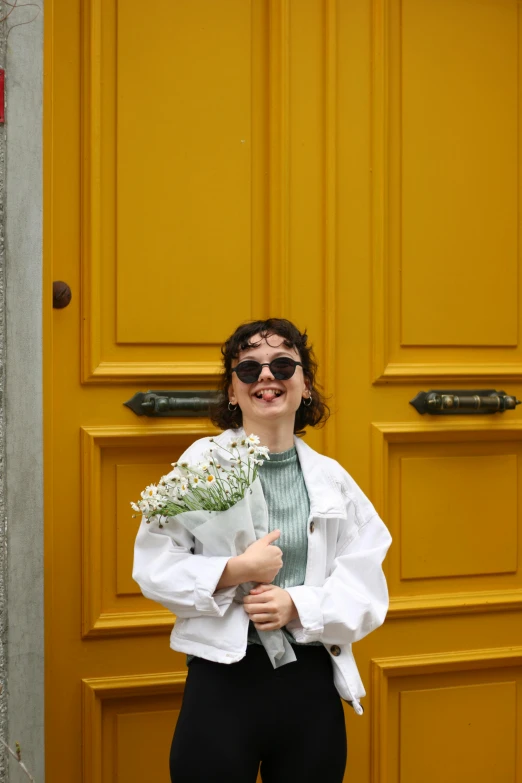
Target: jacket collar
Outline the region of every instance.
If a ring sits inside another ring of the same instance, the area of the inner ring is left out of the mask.
[[[327,459],[309,446],[303,439],[294,434],[294,441],[310,501],[310,515],[324,517],[346,518],[346,511],[340,489],[336,489],[328,468]],[[242,437],[247,435],[242,427],[235,430],[231,429],[220,434],[218,438],[227,441],[235,437]]]

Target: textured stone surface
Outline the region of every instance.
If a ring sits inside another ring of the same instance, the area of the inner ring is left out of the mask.
[[[2,362],[5,372],[5,425],[2,430],[3,444],[2,457],[5,461],[2,520],[8,521],[0,532],[4,582],[1,591],[3,625],[0,629],[2,680],[5,676],[6,656],[8,689],[6,727],[5,704],[1,704],[3,724],[12,747],[17,740],[21,744],[24,762],[38,783],[44,782],[44,745],[43,708],[44,686],[43,650],[43,560],[42,313],[42,98],[43,12],[34,21],[10,29],[4,51],[7,97],[7,156],[5,151],[4,130],[0,125],[1,227],[5,229],[6,243],[2,258],[5,263],[5,326]],[[7,25],[30,21],[36,10],[33,6],[13,10]],[[14,760],[9,762],[9,778],[14,783],[26,779]],[[6,596],[8,621],[6,646],[5,613]],[[0,781],[6,780],[5,774],[0,774]]]
[[[6,336],[6,284],[5,217],[6,197],[5,188],[6,166],[6,145],[4,128],[0,124],[0,682],[2,686],[0,697],[0,736],[6,740],[8,736],[7,703],[7,657],[8,653],[7,638],[8,607],[7,584],[8,580],[7,569],[7,545],[6,534],[7,512],[6,489],[6,426],[5,395],[7,341]],[[0,781],[7,781],[7,771],[8,763],[3,747],[0,751]],[[0,64],[4,68],[5,58],[5,32],[0,25]],[[5,6],[1,2],[0,11],[3,17]]]

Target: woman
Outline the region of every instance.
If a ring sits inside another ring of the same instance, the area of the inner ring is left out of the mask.
[[[363,711],[358,699],[365,695],[350,646],[383,623],[388,605],[388,593],[381,565],[392,539],[367,498],[338,462],[317,453],[297,437],[307,425],[316,426],[325,422],[328,411],[315,382],[316,365],[306,335],[285,319],[271,319],[242,324],[223,345],[222,403],[213,413],[213,421],[226,432],[214,439],[227,446],[232,437],[254,433],[270,451],[270,459],[260,467],[259,474],[269,513],[269,533],[236,557],[206,557],[195,553],[194,538],[142,523],[136,540],[134,577],[145,595],[170,609],[177,616],[170,647],[187,654],[188,672],[184,697],[171,748],[171,779],[177,783],[255,783],[259,767],[263,783],[342,783],[346,761],[346,733],[341,699],[347,700],[359,715]],[[274,669],[260,640],[261,633],[281,628],[292,645],[297,660]],[[209,447],[208,437],[196,441],[182,457],[195,463]],[[233,602],[238,584],[250,581],[259,583],[241,603]]]

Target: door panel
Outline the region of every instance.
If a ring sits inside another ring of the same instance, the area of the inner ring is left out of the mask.
[[[94,382],[146,377],[207,380],[214,375],[221,334],[231,332],[238,321],[250,318],[265,307],[269,289],[263,270],[267,239],[268,73],[267,16],[265,3],[228,0],[224,6],[213,2],[183,3],[158,2],[145,13],[136,0],[86,0],[82,5],[82,108],[83,112],[82,171],[84,193],[82,266],[83,344],[83,381]],[[236,285],[233,309],[216,305]],[[193,317],[192,299],[196,295],[200,304],[197,318]],[[145,52],[143,41],[151,41]]]
[[[507,783],[519,779],[516,771],[520,769],[519,744],[514,728],[520,709],[520,659],[507,652],[498,656],[492,651],[482,651],[481,656],[454,655],[440,656],[416,656],[374,662],[374,688],[388,717],[388,722],[379,720],[377,711],[372,714],[376,740],[373,750],[373,757],[376,780],[412,783],[421,779],[435,783],[442,779],[457,783],[466,780],[497,780]]]
[[[521,179],[518,155],[520,104],[519,79],[520,17],[518,0],[503,0],[499,3],[447,0],[436,5],[424,0],[375,0],[373,4],[373,96],[371,107],[373,122],[373,234],[374,379],[383,381],[416,378],[521,376],[521,327],[518,315],[521,296],[519,269],[518,203]]]
[[[154,633],[172,626],[172,616],[167,610],[143,597],[139,588],[132,578],[133,550],[137,524],[129,514],[129,499],[137,499],[144,486],[171,470],[172,454],[180,455],[195,438],[216,433],[215,429],[209,422],[193,425],[181,419],[159,427],[130,426],[81,428],[82,457],[81,480],[83,497],[82,512],[82,620],[84,637],[120,635],[127,633]]]
[[[394,540],[386,563],[391,599],[390,613],[401,612],[408,606],[414,611],[434,611],[437,603],[440,609],[454,605],[461,593],[461,611],[494,610],[507,604],[521,606],[521,567],[518,543],[522,528],[518,496],[522,477],[520,473],[522,438],[520,423],[493,426],[486,424],[447,424],[445,419],[441,424],[400,426],[374,424],[374,499],[382,508]]]
[[[519,553],[522,428],[521,410],[486,416],[421,417],[409,403],[419,390],[497,388],[521,397],[520,255],[518,245],[520,12],[517,0],[223,0],[159,0],[145,8],[134,0],[52,0],[46,8],[45,217],[45,278],[69,282],[74,296],[66,309],[46,312],[46,774],[53,783],[168,780],[168,752],[186,677],[185,656],[168,649],[174,616],[142,596],[130,575],[136,524],[129,505],[145,484],[158,478],[194,439],[215,432],[207,418],[139,418],[122,404],[137,392],[153,389],[213,389],[220,361],[219,345],[242,319],[286,316],[310,333],[333,414],[326,428],[305,435],[310,445],[339,460],[368,494],[395,538],[385,564],[391,599],[386,625],[353,647],[368,694],[362,719],[345,706],[349,751],[346,780],[379,783],[522,781],[522,749],[515,733],[522,718],[522,566]]]

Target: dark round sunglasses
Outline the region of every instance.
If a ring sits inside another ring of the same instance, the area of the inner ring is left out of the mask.
[[[303,366],[301,362],[285,357],[273,359],[270,363],[262,363],[252,360],[246,360],[239,363],[236,367],[232,368],[232,372],[236,372],[238,379],[245,383],[253,383],[258,380],[264,366],[268,366],[273,377],[278,380],[289,380],[294,374],[297,366]]]

